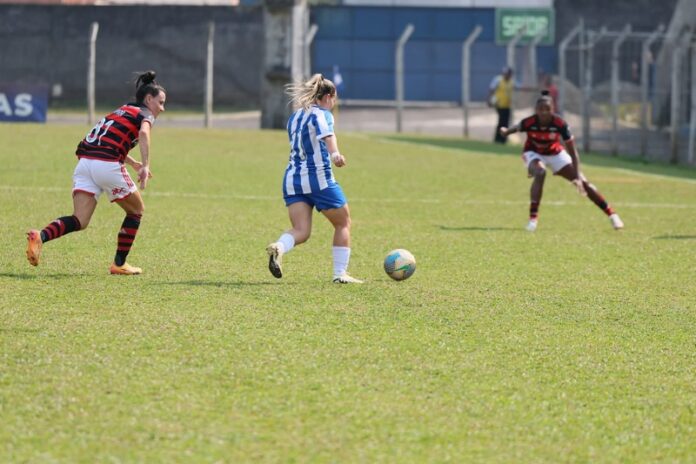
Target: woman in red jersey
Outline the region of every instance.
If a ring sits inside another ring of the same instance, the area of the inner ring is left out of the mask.
[[[548,91],[542,91],[542,96],[537,100],[535,114],[524,119],[517,125],[510,128],[501,127],[500,132],[505,136],[517,132],[527,132],[527,140],[524,147],[523,158],[528,170],[528,176],[533,178],[531,189],[530,216],[527,230],[531,232],[536,231],[538,219],[538,211],[542,195],[546,172],[546,166],[550,167],[555,175],[560,175],[575,185],[579,193],[586,196],[602,210],[608,216],[613,227],[617,230],[622,229],[624,225],[620,218],[595,187],[581,172],[580,168],[579,155],[576,149],[573,137],[566,121],[552,112],[554,103]],[[561,142],[566,146],[567,152],[563,147]]]
[[[140,188],[145,189],[150,176],[150,132],[155,119],[164,109],[166,97],[164,88],[155,82],[156,72],[148,71],[137,77],[135,101],[122,106],[100,120],[79,144],[76,151],[78,162],[73,175],[73,214],[56,219],[41,230],[32,229],[27,233],[28,243],[26,253],[30,264],[38,266],[43,243],[75,231],[84,230],[88,225],[97,205],[98,197],[105,192],[111,202],[115,202],[127,213],[118,234],[116,255],[110,269],[111,274],[129,275],[140,274],[142,270],[126,263],[126,258],[131,248],[139,227],[144,208],[143,199],[125,168],[125,164],[132,166],[137,172]],[[137,161],[127,154],[136,144],[140,145],[141,161]]]

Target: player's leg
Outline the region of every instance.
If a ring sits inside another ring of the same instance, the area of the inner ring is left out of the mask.
[[[117,243],[117,248],[113,263],[110,268],[111,274],[126,275],[142,274],[142,269],[127,264],[126,260],[137,234],[145,208],[144,203],[139,191],[135,190],[124,197],[112,200],[116,203],[124,210],[126,214],[118,234]]]
[[[73,193],[73,204],[74,208],[73,215],[77,220],[77,230],[82,230],[86,229],[90,222],[97,205],[97,197],[90,193],[77,191]]]
[[[542,197],[546,174],[546,167],[540,159],[534,158],[528,163],[528,174],[533,180],[530,189],[529,221],[527,227],[526,227],[528,231],[533,232],[536,230],[538,222],[538,215],[540,204]]]
[[[268,245],[267,250],[269,257],[269,270],[274,277],[278,278],[282,278],[282,255],[292,250],[295,246],[303,243],[307,241],[311,235],[312,219],[312,205],[305,201],[296,201],[285,199],[288,204],[288,213],[292,228],[281,235],[277,241]]]
[[[608,203],[601,193],[596,188],[593,184],[592,184],[581,174],[582,183],[589,199],[608,216],[613,227],[618,230],[623,228],[623,223],[618,215]],[[572,182],[572,181],[578,177],[575,167],[571,164],[567,164],[555,173],[557,174]]]
[[[351,251],[351,219],[348,204],[345,204],[339,208],[325,209],[321,211],[334,227],[333,244],[332,250],[333,258],[333,282],[338,283],[362,283],[362,281],[354,278],[347,274]]]
[[[91,160],[90,165],[90,173],[94,183],[105,192],[112,203],[116,203],[125,211],[126,215],[119,230],[117,242],[117,249],[114,260],[110,268],[110,274],[129,275],[142,273],[142,269],[128,265],[126,260],[137,234],[144,209],[144,204],[141,196],[123,164],[96,160]]]
[[[101,192],[100,188],[92,182],[85,162],[81,160],[76,167],[73,177],[73,204],[74,208],[72,216],[65,216],[57,218],[41,230],[31,229],[27,234],[27,246],[26,253],[28,261],[36,267],[39,263],[43,243],[55,239],[72,232],[82,230],[86,228],[96,207],[98,196]]]
[[[288,247],[283,251],[287,253],[293,247],[307,241],[311,235],[312,223],[312,205],[305,202],[297,202],[288,206],[288,213],[292,228],[285,233],[293,237],[293,245]]]

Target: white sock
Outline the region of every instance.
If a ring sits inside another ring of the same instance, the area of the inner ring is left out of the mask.
[[[332,251],[333,256],[333,260],[334,276],[339,276],[347,272],[351,251],[352,250],[348,247],[333,246]]]
[[[283,254],[288,252],[294,247],[295,243],[294,237],[288,233],[283,233],[278,240],[278,242],[281,246],[282,250],[281,251]]]

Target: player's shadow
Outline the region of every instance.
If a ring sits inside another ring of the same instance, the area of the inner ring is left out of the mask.
[[[653,237],[653,239],[658,240],[696,240],[696,235],[661,235],[663,236],[659,236]]]
[[[18,327],[0,327],[0,333],[15,334],[26,334],[39,333],[43,331],[40,329],[26,328]]]
[[[4,277],[11,278],[18,280],[28,280],[43,279],[41,280],[51,279],[58,280],[72,278],[84,275],[83,273],[76,273],[72,274],[66,273],[56,273],[38,274],[20,273],[4,272],[0,272],[0,277]]]
[[[169,285],[174,286],[178,285],[185,286],[205,286],[222,288],[223,287],[244,287],[255,286],[278,285],[278,282],[268,281],[216,281],[194,280],[190,280],[186,281],[160,282],[154,283],[158,285]],[[286,285],[293,283],[284,282],[281,284]]]
[[[485,232],[496,231],[517,231],[522,229],[510,227],[497,227],[475,226],[469,226],[455,227],[442,225],[438,225],[439,229],[445,231],[461,231],[476,232],[481,231]]]

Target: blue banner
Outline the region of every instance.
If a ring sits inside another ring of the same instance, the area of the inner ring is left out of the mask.
[[[48,105],[48,85],[4,84],[0,83],[0,122],[8,121],[19,122],[46,122],[46,117]]]

